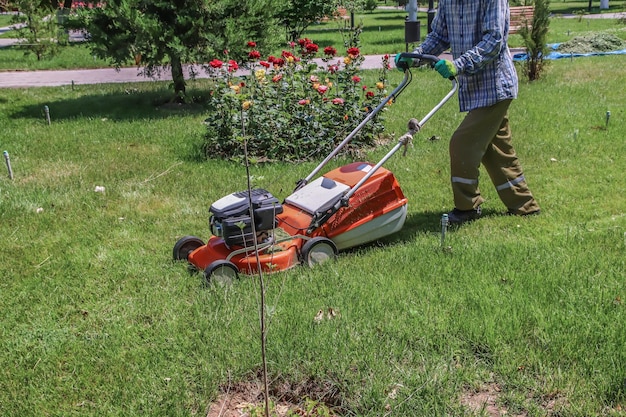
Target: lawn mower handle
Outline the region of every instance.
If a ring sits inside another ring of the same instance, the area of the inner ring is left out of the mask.
[[[343,206],[347,205],[349,198],[389,159],[402,147],[407,145],[412,138],[412,135],[418,132],[427,121],[455,94],[458,89],[458,84],[455,78],[451,78],[451,90],[440,100],[438,104],[433,107],[430,112],[419,121],[414,128],[415,130],[406,134],[399,138],[398,142],[378,163],[374,165],[368,173],[344,195],[339,204]],[[407,73],[411,72],[407,69],[405,72],[405,79]],[[433,57],[437,60],[439,58]]]
[[[372,110],[367,115],[341,143],[304,179],[297,180],[295,191],[307,185],[312,178],[316,176],[325,165],[339,153],[341,149],[347,145],[365,125],[371,121],[377,113],[379,113],[391,100],[395,101],[395,99],[406,87],[412,79],[411,72],[407,70],[404,73],[404,77],[400,84]]]
[[[329,209],[323,212],[315,213],[307,232],[310,233],[315,229],[322,225],[340,209],[348,205],[349,200],[364,183],[389,159],[402,147],[407,145],[413,134],[417,133],[421,128],[458,90],[458,84],[455,78],[451,78],[451,89],[431,110],[421,121],[415,123],[414,130],[408,132],[399,139],[397,144],[376,164],[345,194]],[[400,84],[372,111],[367,116],[341,143],[323,162],[318,165],[308,177],[297,182],[296,191],[305,186],[323,167],[332,158],[337,154],[342,147],[346,145],[363,126],[391,100],[401,93],[411,80],[411,71],[407,68],[404,72],[404,78]],[[421,57],[436,62],[440,59],[433,56],[417,54],[410,54]]]
[[[417,60],[419,62],[424,61],[428,61],[432,68],[440,59],[436,56],[427,54],[423,54],[411,52],[412,53],[405,52],[400,54],[400,59],[398,63],[403,64],[407,62],[403,61],[402,62],[402,58],[408,58],[413,60]],[[408,69],[408,65],[407,67],[399,66],[400,69]],[[420,65],[415,65],[418,66]]]
[[[338,154],[342,148],[346,146],[367,123],[391,101],[395,99],[406,87],[410,82],[412,78],[411,71],[407,68],[404,72],[404,77],[400,84],[375,108],[368,113],[366,118],[323,160],[307,177],[296,182],[296,187],[294,191],[296,191],[308,184],[312,178],[316,176],[326,164]],[[438,111],[457,91],[458,85],[456,79],[451,80],[452,86],[451,90],[419,123],[420,127]],[[431,55],[412,53],[402,53],[402,55],[410,58],[427,60],[433,64],[439,61],[438,57]]]

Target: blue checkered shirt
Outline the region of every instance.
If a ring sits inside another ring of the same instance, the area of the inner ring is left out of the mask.
[[[432,31],[416,51],[423,54],[438,55],[450,48],[458,74],[459,90],[459,105],[462,112],[469,111],[477,108],[490,106],[502,100],[516,98],[518,91],[518,78],[507,43],[509,26],[509,9],[508,0],[440,0],[436,14],[432,22]]]

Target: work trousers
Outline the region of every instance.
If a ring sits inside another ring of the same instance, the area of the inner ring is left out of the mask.
[[[539,207],[528,187],[519,161],[511,141],[511,134],[508,115],[508,109],[512,100],[504,100],[492,106],[473,110],[468,113],[452,136],[449,147],[451,170],[451,181],[455,206],[459,210],[475,209],[484,202],[479,189],[479,167],[482,162],[498,193],[499,197],[511,213],[522,215],[538,211]]]

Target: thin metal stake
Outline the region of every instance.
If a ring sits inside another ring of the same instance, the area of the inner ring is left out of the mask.
[[[606,118],[605,127],[608,128],[609,121],[611,114],[610,110],[609,112],[608,110],[606,113]]]
[[[46,105],[45,107],[44,105],[44,110],[46,118],[48,125],[51,125],[51,123],[49,107]]]
[[[442,216],[441,221],[441,240],[440,244],[443,249],[444,245],[445,237],[449,221],[448,218],[448,214],[444,213]]]
[[[12,180],[14,179],[13,171],[12,170],[9,155],[7,151],[4,151],[3,153],[8,171],[9,178]]]

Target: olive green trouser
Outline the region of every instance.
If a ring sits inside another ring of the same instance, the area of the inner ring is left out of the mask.
[[[476,109],[469,112],[453,134],[449,146],[451,170],[451,181],[455,206],[458,210],[468,210],[476,208],[484,202],[478,186],[479,168],[481,162],[489,175],[502,201],[511,212],[517,214],[525,214],[537,211],[539,207],[528,187],[524,177],[522,168],[512,144],[508,115],[508,109],[512,100],[504,100],[489,107]]]

